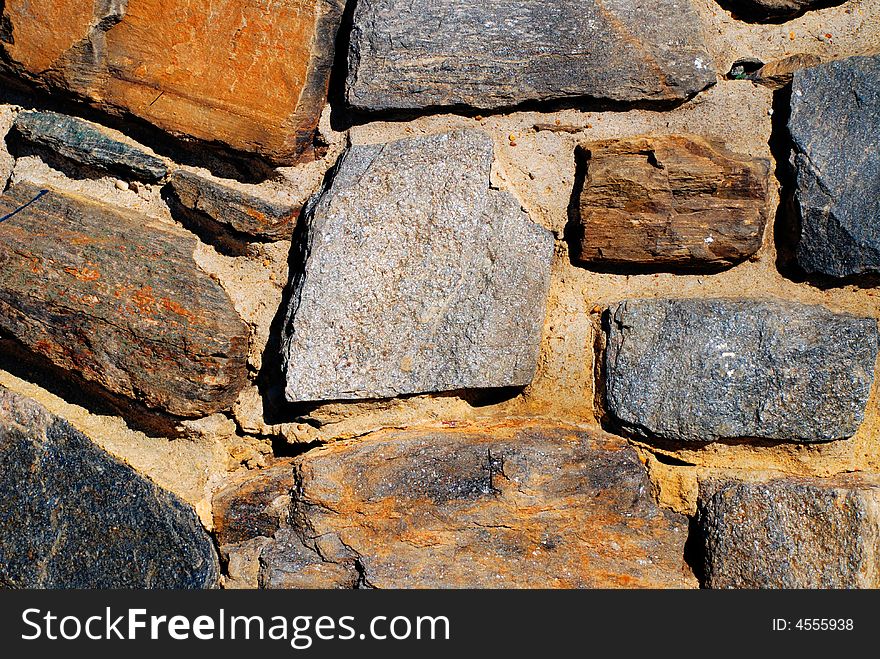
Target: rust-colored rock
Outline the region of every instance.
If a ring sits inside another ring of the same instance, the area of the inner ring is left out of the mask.
[[[756,72],[747,78],[758,84],[773,89],[779,89],[791,83],[795,72],[802,69],[815,66],[821,63],[821,59],[814,54],[801,53],[767,63]]]
[[[390,588],[462,587],[555,588],[578,587],[695,587],[697,582],[683,559],[687,528],[687,518],[657,508],[643,465],[625,441],[609,435],[553,426],[530,425],[479,430],[387,431],[351,443],[341,443],[311,451],[296,459],[289,526],[281,525],[261,551],[259,581],[263,587],[367,587]],[[256,508],[272,509],[268,502],[292,491],[286,478],[274,497],[266,495],[264,486],[277,476],[257,476],[256,484],[243,486],[235,500],[249,499]],[[230,523],[218,519],[218,527],[229,529]],[[243,551],[254,546],[245,542],[238,546]]]
[[[581,145],[579,152],[584,161],[586,174],[579,200],[580,215],[575,232],[575,259],[584,264],[621,265],[710,271],[730,266],[753,256],[760,247],[766,221],[768,161],[733,154],[719,143],[698,136],[670,135],[608,140]]]
[[[275,162],[292,163],[309,150],[326,96],[341,8],[339,0],[99,0],[90,3],[77,0],[6,0],[0,22],[0,45],[6,61],[1,66],[48,88],[67,90],[110,112],[132,114],[172,133],[262,155]]]
[[[230,483],[213,497],[214,527],[215,533],[221,545],[236,543],[260,536],[272,536],[287,520],[291,492],[295,486],[293,465],[288,460],[261,470],[255,476],[244,481]]]
[[[62,368],[113,393],[179,416],[202,416],[230,407],[246,380],[246,361],[249,332],[224,290],[193,262],[196,239],[183,231],[77,197],[18,184],[0,198],[0,322],[0,326],[28,349]]]

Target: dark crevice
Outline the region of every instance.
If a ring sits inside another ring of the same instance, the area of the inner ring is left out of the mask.
[[[698,581],[701,588],[706,588],[706,569],[705,551],[703,545],[699,509],[696,514],[689,518],[688,533],[684,547],[684,560],[686,564],[691,570]]]
[[[274,436],[271,438],[273,457],[277,459],[284,458],[295,458],[303,455],[313,450],[326,445],[326,442],[318,440],[305,443],[289,443],[283,436]]]
[[[801,16],[810,11],[828,8],[843,4],[847,0],[820,0],[798,11],[793,11],[785,13],[773,12],[763,7],[755,0],[717,0],[719,5],[736,19],[747,23],[780,24],[790,21]]]
[[[349,107],[347,117],[350,121],[343,127],[348,128],[378,121],[399,122],[411,121],[427,116],[441,114],[450,114],[473,118],[515,113],[552,113],[572,109],[587,113],[601,113],[605,112],[624,113],[636,110],[654,111],[660,113],[672,110],[692,100],[698,93],[694,93],[685,99],[622,101],[592,97],[587,95],[537,101],[513,102],[508,105],[489,108],[478,108],[464,104],[426,106],[410,109],[373,110],[369,111]]]
[[[358,0],[347,0],[342,16],[336,39],[334,58],[329,81],[328,102],[331,110],[330,121],[332,129],[337,132],[344,132],[352,126],[352,121],[347,111],[347,106],[345,98],[345,86],[348,75],[348,55],[353,24],[353,16]]]
[[[84,379],[73,372],[65,370],[53,364],[47,359],[30,351],[16,339],[5,337],[0,333],[0,368],[25,381],[35,384],[67,402],[84,408],[97,415],[122,417],[130,428],[152,437],[178,438],[183,434],[179,426],[182,419],[148,407],[110,392],[99,385]]]

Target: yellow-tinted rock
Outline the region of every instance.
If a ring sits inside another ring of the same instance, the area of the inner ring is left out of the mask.
[[[130,113],[176,135],[222,144],[235,149],[258,153],[278,163],[292,163],[308,154],[325,100],[333,54],[333,44],[341,14],[338,0],[105,0],[95,3],[48,0],[6,0],[0,42],[11,62],[2,65],[49,88],[65,88],[108,111]]]

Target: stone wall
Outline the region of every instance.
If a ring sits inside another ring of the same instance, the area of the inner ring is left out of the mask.
[[[0,584],[15,587],[413,588],[417,587],[880,587],[880,414],[876,382],[880,299],[880,4],[875,0],[636,1],[440,0],[109,0],[96,3],[0,0],[0,441]]]

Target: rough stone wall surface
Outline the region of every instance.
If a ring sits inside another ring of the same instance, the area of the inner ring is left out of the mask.
[[[876,587],[880,413],[877,390],[878,253],[880,4],[873,0],[833,3],[796,0],[608,2],[321,0],[278,2],[5,0],[0,23],[0,410],[7,488],[20,504],[0,510],[0,583],[11,586],[372,587],[466,586],[575,587]],[[50,561],[36,569],[20,559],[56,530],[43,497],[52,490],[79,524],[64,535],[66,551],[96,559],[75,578]],[[133,523],[115,540],[84,526],[85,509],[98,525],[126,516]],[[148,551],[140,575],[113,567],[134,544]],[[83,497],[91,482],[133,494],[126,511],[114,497]]]

